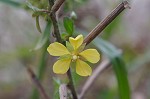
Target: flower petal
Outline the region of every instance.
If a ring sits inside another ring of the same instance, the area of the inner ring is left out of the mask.
[[[76,61],[76,70],[77,74],[81,75],[82,76],[87,76],[91,75],[92,71],[91,67],[86,63],[83,61],[79,59]]]
[[[78,54],[80,55],[87,60],[92,63],[97,63],[100,59],[100,55],[96,49],[89,49],[85,50]]]
[[[74,48],[75,49],[77,49],[80,45],[81,47],[81,45],[83,42],[83,35],[79,35],[75,38],[69,37],[69,41]]]
[[[70,54],[70,53],[65,46],[60,43],[56,42],[55,42],[51,44],[50,44],[48,48],[47,47],[47,51],[50,52],[48,53],[54,56],[61,56],[66,54]]]
[[[67,72],[70,66],[71,59],[60,59],[62,60],[58,60],[53,66],[53,72],[59,74],[63,74]]]

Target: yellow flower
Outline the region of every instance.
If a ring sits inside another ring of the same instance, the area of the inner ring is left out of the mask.
[[[66,47],[60,43],[56,42],[53,43],[49,45],[48,49],[47,47],[47,51],[48,51],[50,55],[55,56],[60,56],[58,61],[53,65],[53,69],[54,73],[61,74],[63,74],[67,72],[70,66],[71,62],[75,62],[76,64],[76,70],[77,74],[81,75],[82,76],[87,76],[91,75],[92,71],[91,67],[85,62],[83,61],[88,61],[92,63],[97,63],[100,59],[100,55],[96,49],[88,49],[83,51],[83,50],[85,46],[85,44],[83,44],[83,35],[79,35],[75,38],[70,37],[69,39],[69,42],[66,42]]]

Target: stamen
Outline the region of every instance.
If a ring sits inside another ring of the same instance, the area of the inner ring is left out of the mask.
[[[75,60],[79,57],[77,55],[73,55],[72,59]]]

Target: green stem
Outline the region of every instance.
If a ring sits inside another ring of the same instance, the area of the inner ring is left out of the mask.
[[[50,15],[53,25],[53,29],[54,29],[53,33],[56,38],[58,42],[62,43],[62,41],[59,30],[58,24],[55,13],[52,12]]]
[[[54,30],[53,33],[56,38],[57,41],[61,43],[63,43],[60,35],[58,24],[56,17],[55,12],[51,11],[50,15],[51,21],[52,21]],[[74,85],[73,86],[73,82],[72,75],[70,69],[67,71],[67,75],[69,80],[68,86],[71,91],[73,98],[73,99],[77,99],[77,96]],[[54,2],[51,2],[54,0],[49,0],[49,4],[52,9],[54,7],[51,7],[53,3],[54,5]],[[60,7],[62,3],[58,6]]]

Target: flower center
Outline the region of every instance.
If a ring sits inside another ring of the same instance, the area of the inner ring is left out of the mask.
[[[72,61],[76,61],[79,57],[80,56],[74,55],[72,57]]]

